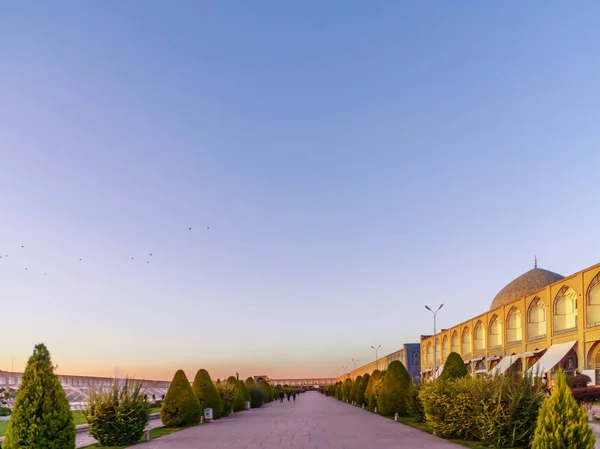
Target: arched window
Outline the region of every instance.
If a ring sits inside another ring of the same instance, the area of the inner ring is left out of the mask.
[[[544,303],[537,296],[531,303],[528,310],[528,340],[535,340],[547,337],[546,336],[546,312]]]
[[[586,296],[587,298],[587,327],[594,327],[600,325],[600,271],[592,280],[588,288]]]
[[[449,339],[447,334],[443,336],[442,343],[442,359],[445,361],[448,356],[450,352],[450,344]]]
[[[470,329],[466,326],[463,330],[462,337],[462,355],[464,355],[471,354],[472,350],[471,349],[472,338]]]
[[[507,344],[510,343],[518,342],[522,340],[522,326],[521,313],[516,307],[512,307],[509,311],[506,319],[507,325]]]
[[[458,333],[459,332],[455,331],[454,332],[452,335],[451,344],[451,348],[452,352],[460,353],[460,345]]]
[[[442,364],[441,363],[442,359],[441,349],[442,350],[439,337],[436,337],[435,341],[436,345],[435,357],[436,361],[436,365]]]
[[[428,341],[427,346],[427,350],[426,363],[429,367],[430,366],[433,364],[433,349],[432,342],[430,341]]]
[[[502,340],[502,326],[501,326],[497,315],[494,315],[490,321],[489,327],[489,331],[490,343],[489,345],[490,349],[501,347],[503,343]]]
[[[577,303],[577,294],[573,289],[567,286],[563,286],[556,296],[554,303],[554,332],[558,332],[575,329],[576,327]]]
[[[482,322],[478,321],[474,329],[474,350],[476,351],[485,349],[485,330]]]

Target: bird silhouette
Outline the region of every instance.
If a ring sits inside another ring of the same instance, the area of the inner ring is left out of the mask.
[[[149,252],[149,256],[152,256],[154,254],[150,253]]]
[[[190,226],[189,228],[190,232],[192,229]]]
[[[24,248],[24,245],[21,245],[21,248]]]

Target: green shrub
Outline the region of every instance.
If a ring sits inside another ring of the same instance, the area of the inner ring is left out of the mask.
[[[380,370],[376,370],[370,375],[366,390],[365,391],[365,398],[368,400],[370,397],[372,392],[373,386],[377,381],[380,375]]]
[[[340,382],[338,382],[336,386],[335,393],[335,398],[339,400],[342,400],[343,393],[342,392],[342,383]]]
[[[250,385],[248,389],[250,397],[251,408],[259,408],[263,405],[264,401],[264,395],[263,390],[259,387],[255,385]]]
[[[91,389],[88,401],[85,407],[84,412],[89,428],[89,433],[103,446],[127,446],[135,444],[141,439],[144,430],[149,421],[150,407],[141,391],[142,383],[126,379],[124,383],[114,380],[110,388],[102,389],[98,391]]]
[[[235,413],[241,411],[245,409],[245,398],[244,394],[240,389],[240,383],[234,376],[230,376],[227,380],[227,384],[233,388],[235,392],[235,397],[232,405],[232,409]]]
[[[233,407],[236,397],[237,391],[234,386],[228,383],[220,382],[222,383],[216,384],[216,389],[220,396],[222,404],[222,410],[221,417],[225,417],[230,415],[233,411]]]
[[[359,376],[354,380],[350,394],[350,402],[356,401],[358,389],[363,376]]]
[[[362,406],[366,402],[365,395],[366,389],[370,379],[370,375],[369,374],[365,374],[362,378],[357,389],[355,400],[358,406]]]
[[[157,400],[155,401],[150,403],[150,407],[153,408],[160,408],[162,405],[163,400]]]
[[[408,416],[408,402],[409,390],[412,384],[412,379],[404,366],[400,361],[396,360],[391,362],[388,367],[386,375],[384,379],[378,402],[379,412],[385,416],[393,416],[396,412],[400,416]]]
[[[165,427],[185,427],[199,424],[202,413],[200,403],[193,390],[183,370],[178,370],[174,376],[166,395],[161,408],[161,421]]]
[[[0,417],[3,417],[10,416],[11,412],[11,408],[6,407],[2,406],[0,406]]]
[[[439,379],[421,386],[419,393],[424,409],[426,422],[439,437],[446,438],[475,439],[476,430],[473,415],[476,403],[476,395],[471,378],[461,378],[446,381]]]
[[[588,422],[588,414],[574,399],[568,386],[566,377],[563,372],[558,372],[555,378],[555,386],[550,397],[546,398],[541,405],[533,442],[532,449],[565,449],[569,448],[586,449],[593,449],[596,441]]]
[[[240,380],[238,383],[240,391],[241,391],[245,401],[251,401],[251,399],[249,391],[246,385],[243,381]]]
[[[350,399],[350,395],[352,387],[352,380],[350,379],[346,379],[343,384],[342,389],[342,394],[343,392],[342,400],[347,403]]]
[[[256,385],[253,377],[248,377],[245,382],[247,387],[250,387],[252,385]]]
[[[201,413],[205,408],[211,408],[213,411],[213,418],[218,420],[221,416],[223,408],[221,398],[215,386],[210,377],[209,373],[205,369],[201,369],[197,372],[192,385],[192,389],[199,401]]]
[[[372,392],[369,397],[368,400],[368,404],[367,406],[369,411],[375,411],[375,409],[377,406],[377,400],[376,396],[374,392]]]
[[[451,352],[448,356],[444,364],[443,370],[439,377],[444,380],[454,379],[457,378],[464,377],[468,375],[468,371],[464,362],[464,361],[459,354],[455,352]]]
[[[264,402],[266,403],[271,402],[274,400],[274,390],[272,386],[266,381],[265,380],[261,380],[258,385],[263,391]]]
[[[408,414],[416,419],[416,421],[421,423],[425,421],[425,415],[423,405],[419,396],[419,392],[421,388],[421,385],[417,385],[411,384],[411,387],[409,388],[408,401]]]
[[[49,350],[42,344],[37,344],[27,363],[8,426],[5,439],[2,445],[3,449],[74,449],[76,431],[69,403],[65,393],[54,371]]]

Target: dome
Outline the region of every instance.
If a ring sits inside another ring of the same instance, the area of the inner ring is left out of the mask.
[[[500,290],[491,303],[490,310],[500,307],[515,300],[520,299],[533,293],[547,286],[564,278],[564,277],[556,273],[536,267],[513,280],[501,290]]]

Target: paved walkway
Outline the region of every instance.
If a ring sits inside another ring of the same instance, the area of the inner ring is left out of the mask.
[[[230,417],[181,431],[150,442],[136,445],[134,449],[393,449],[458,449],[462,447],[358,408],[314,392],[310,392],[301,395],[295,402],[273,403],[260,408],[236,414]]]

